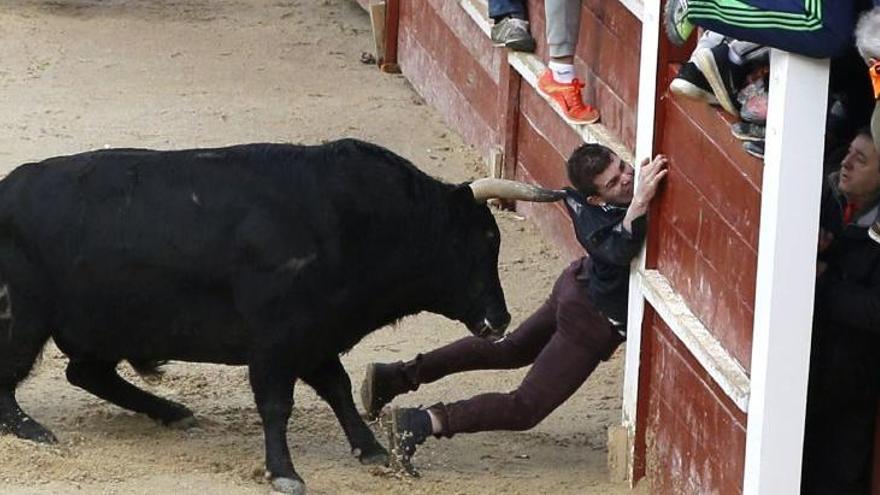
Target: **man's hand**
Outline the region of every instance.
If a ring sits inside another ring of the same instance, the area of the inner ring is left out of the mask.
[[[623,226],[628,232],[632,232],[631,227],[631,221],[645,214],[651,201],[655,195],[660,183],[666,175],[668,171],[666,167],[668,160],[665,155],[658,155],[652,160],[644,159],[641,164],[638,181],[632,201],[623,220]]]

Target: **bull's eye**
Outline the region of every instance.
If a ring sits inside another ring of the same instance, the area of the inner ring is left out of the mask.
[[[486,233],[486,237],[489,239],[494,239],[496,236],[495,232],[491,231],[487,231]]]

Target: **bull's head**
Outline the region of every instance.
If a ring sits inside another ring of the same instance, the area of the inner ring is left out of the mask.
[[[502,337],[510,320],[498,274],[498,256],[500,244],[500,233],[494,218],[486,204],[487,200],[493,199],[547,202],[556,201],[564,197],[564,191],[550,190],[509,180],[487,178],[478,180],[458,190],[456,196],[462,203],[458,210],[465,212],[458,220],[462,239],[457,241],[455,248],[459,254],[458,273],[448,274],[454,278],[451,311],[443,311],[446,315],[463,322],[474,335],[494,340]]]

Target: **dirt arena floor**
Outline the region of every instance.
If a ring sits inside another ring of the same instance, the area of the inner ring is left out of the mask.
[[[362,52],[373,51],[368,15],[352,0],[2,0],[0,16],[0,172],[27,161],[103,147],[183,148],[270,141],[314,143],[347,135],[373,141],[393,149],[433,175],[455,182],[483,176],[484,164],[419,97],[401,76],[383,74],[360,61]],[[122,369],[135,383],[192,407],[201,426],[185,432],[168,430],[147,419],[106,403],[68,384],[63,375],[66,359],[50,344],[29,380],[18,389],[24,409],[56,433],[61,443],[47,447],[0,436],[0,494],[265,494],[271,489],[263,479],[263,448],[261,428],[243,368],[172,362],[161,382],[146,383]],[[567,403],[532,431],[461,435],[451,440],[429,440],[416,457],[422,479],[399,479],[384,470],[361,466],[353,457],[330,410],[307,386],[298,386],[289,435],[294,461],[312,494],[628,494],[626,487],[606,482],[606,429],[620,418],[622,355],[620,351]],[[542,303],[565,260],[540,237],[534,226],[509,212],[496,212],[503,238],[500,268],[514,325]],[[357,389],[367,362],[405,359],[466,334],[462,325],[426,313],[375,332],[343,358]],[[513,389],[525,371],[470,373],[429,385],[397,401],[406,406],[463,398],[481,392]]]

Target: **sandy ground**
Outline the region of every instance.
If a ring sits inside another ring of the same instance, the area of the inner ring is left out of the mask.
[[[107,146],[171,148],[200,147],[255,141],[318,142],[347,135],[378,142],[406,156],[429,173],[455,182],[483,176],[480,159],[424,104],[402,77],[384,74],[360,62],[361,53],[372,49],[368,17],[352,0],[3,0],[0,10],[0,162],[3,173],[26,161]],[[192,407],[201,427],[185,432],[168,430],[142,417],[108,404],[66,383],[63,373],[66,359],[50,344],[31,378],[18,389],[23,407],[57,434],[60,444],[47,447],[0,436],[0,494],[88,493],[263,494],[270,490],[263,478],[262,431],[243,368],[172,363],[162,382],[137,384]],[[378,493],[512,494],[627,493],[626,487],[606,482],[606,428],[620,419],[621,351],[570,400],[533,431],[461,435],[452,440],[429,440],[415,459],[423,478],[401,480],[381,470],[362,467],[352,456],[329,408],[306,386],[296,388],[296,410],[288,433],[295,462],[313,494]],[[533,225],[508,212],[496,213],[503,234],[501,273],[515,325],[542,302],[566,260],[541,239]],[[466,334],[463,326],[433,315],[418,315],[372,334],[343,359],[357,387],[368,361],[405,359]],[[483,391],[511,390],[525,371],[471,373],[426,386],[397,402],[412,405],[459,399]]]

